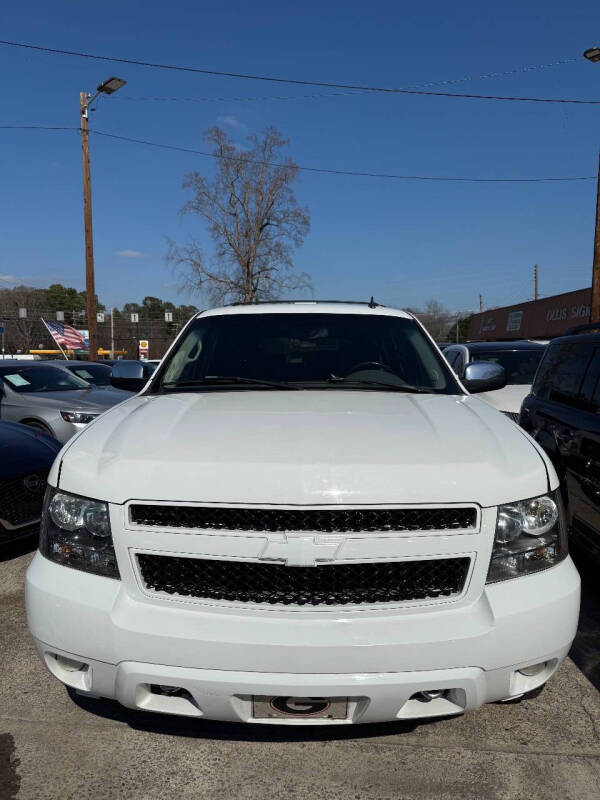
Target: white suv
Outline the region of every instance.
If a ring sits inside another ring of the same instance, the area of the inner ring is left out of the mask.
[[[526,433],[493,408],[468,393],[499,388],[504,381],[502,368],[486,362],[470,364],[461,385],[422,326],[408,313],[371,304],[274,303],[216,309],[193,317],[141,393],[97,418],[63,448],[50,474],[39,549],[27,573],[27,616],[39,655],[55,676],[84,695],[113,698],[131,708],[229,721],[346,724],[458,714],[487,702],[516,698],[542,687],[567,654],[578,623],[580,581],[567,552],[565,524],[556,474],[545,454]],[[116,378],[142,378],[132,363],[115,366]]]

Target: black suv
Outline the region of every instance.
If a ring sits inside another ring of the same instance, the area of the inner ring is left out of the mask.
[[[537,371],[531,392],[525,399],[521,409],[520,424],[548,453],[561,481],[564,502],[567,507],[572,540],[600,559],[600,331],[600,324],[573,327],[568,335],[554,340],[549,344]]]

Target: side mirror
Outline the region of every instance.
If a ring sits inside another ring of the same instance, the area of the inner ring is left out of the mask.
[[[483,361],[478,361],[467,365],[462,382],[466,389],[471,393],[478,393],[498,390],[506,387],[506,376],[504,368],[500,365],[495,363]]]
[[[134,392],[140,392],[148,380],[144,376],[143,366],[139,361],[125,360],[115,362],[112,367],[111,384],[116,388]]]

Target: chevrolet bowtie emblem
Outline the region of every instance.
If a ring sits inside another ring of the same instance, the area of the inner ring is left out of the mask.
[[[342,544],[340,540],[317,539],[316,535],[305,535],[303,536],[286,536],[285,541],[268,541],[258,557],[262,560],[283,561],[288,566],[316,566],[318,562],[334,560]]]

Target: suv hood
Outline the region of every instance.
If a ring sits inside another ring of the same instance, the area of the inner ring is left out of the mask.
[[[215,503],[333,505],[475,502],[486,506],[534,496],[548,491],[548,475],[541,452],[526,433],[490,406],[471,396],[417,395],[369,391],[325,390],[321,391],[234,391],[135,396],[92,422],[64,448],[59,487],[74,493],[120,504],[132,499]],[[51,485],[57,485],[57,464],[50,475]]]

